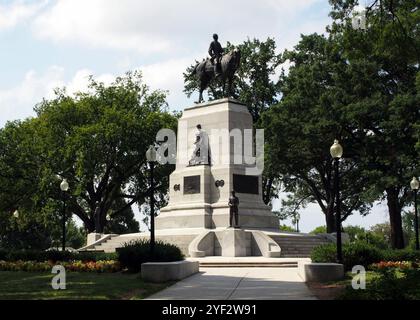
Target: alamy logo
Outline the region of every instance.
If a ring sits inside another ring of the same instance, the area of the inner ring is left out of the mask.
[[[355,8],[352,12],[352,25],[353,29],[358,30],[366,30],[367,28],[366,9],[364,8]]]
[[[66,290],[66,272],[64,267],[60,265],[57,265],[52,268],[52,274],[56,274],[58,275],[54,276],[51,282],[51,285],[54,290]]]
[[[161,164],[181,164],[185,165],[200,164],[209,164],[214,165],[227,164],[245,165],[245,171],[246,175],[261,175],[264,169],[264,129],[259,129],[255,130],[255,137],[253,129],[233,129],[229,131],[228,129],[212,129],[208,132],[198,124],[196,131],[188,129],[188,125],[186,121],[180,121],[178,129],[178,138],[175,132],[169,129],[162,129],[157,133],[156,140],[157,161]]]
[[[355,290],[365,290],[366,288],[366,271],[364,266],[358,265],[356,266],[354,266],[352,270],[352,274],[354,274],[354,276],[352,280],[352,288]]]

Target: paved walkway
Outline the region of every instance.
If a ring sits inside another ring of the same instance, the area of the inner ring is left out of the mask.
[[[168,288],[148,298],[156,300],[212,300],[216,299],[221,300],[312,300],[316,299],[309,290],[297,273],[297,268],[200,268],[200,273],[183,280]]]

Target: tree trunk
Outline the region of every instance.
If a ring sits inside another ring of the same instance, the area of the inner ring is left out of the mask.
[[[95,223],[91,220],[87,221],[84,221],[84,225],[86,230],[88,234],[90,233],[94,233],[95,231]]]
[[[387,204],[389,212],[390,223],[391,231],[391,244],[394,249],[402,249],[405,247],[404,242],[402,223],[401,211],[402,209],[399,203],[398,195],[398,191],[394,188],[386,188],[387,200]]]
[[[326,219],[327,233],[332,233],[336,232],[336,221],[334,213],[334,209],[333,206],[328,206],[325,215]]]
[[[95,218],[95,232],[98,233],[103,233],[104,225],[103,227],[101,216],[101,211],[100,206],[98,206],[95,211],[94,220]]]

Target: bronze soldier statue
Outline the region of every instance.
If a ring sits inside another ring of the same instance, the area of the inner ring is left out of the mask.
[[[235,220],[235,228],[239,227],[239,220],[238,222],[239,215],[238,213],[239,199],[240,198],[236,197],[235,191],[233,191],[231,192],[231,196],[229,199],[229,203],[228,203],[230,210],[230,227],[233,227],[232,223],[233,217]]]
[[[201,103],[204,101],[203,96],[203,92],[209,87],[210,83],[213,79],[220,79],[223,90],[223,97],[234,97],[235,95],[233,84],[235,74],[240,67],[241,55],[239,48],[235,48],[224,55],[224,50],[218,40],[218,35],[214,33],[213,37],[214,41],[210,45],[208,52],[211,57],[210,59],[205,59],[201,62],[198,62],[192,71],[190,76],[196,76],[199,83],[199,100],[195,103]]]
[[[211,62],[214,66],[214,70],[215,76],[216,78],[220,76],[221,74],[221,61],[224,51],[221,45],[218,41],[218,35],[214,33],[213,37],[214,41],[210,44],[209,50],[208,52],[211,58]]]

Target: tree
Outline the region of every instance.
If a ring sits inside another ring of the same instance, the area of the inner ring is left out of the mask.
[[[138,231],[138,224],[133,222],[133,214],[130,208],[134,204],[143,204],[148,196],[149,182],[145,154],[150,144],[155,141],[156,133],[163,128],[176,129],[177,118],[167,112],[164,91],[151,91],[142,81],[140,73],[129,73],[122,77],[118,77],[112,85],[108,86],[90,79],[89,91],[71,96],[63,90],[57,90],[55,99],[45,100],[36,106],[37,117],[21,123],[10,124],[0,135],[0,167],[6,167],[5,186],[0,193],[1,198],[12,198],[4,204],[3,211],[11,212],[17,208],[26,208],[35,215],[49,206],[56,206],[61,203],[65,195],[61,194],[59,187],[62,178],[67,179],[71,187],[67,195],[67,207],[70,215],[74,214],[82,220],[87,232],[103,232],[106,225],[110,224],[108,230]],[[162,200],[167,191],[169,171],[173,169],[169,165],[156,168],[156,191]],[[13,155],[17,155],[17,160],[13,162]],[[115,220],[107,221],[108,215]],[[13,195],[8,186],[13,186]],[[17,150],[9,153],[17,145]],[[7,140],[15,135],[16,139]]]
[[[416,1],[396,1],[390,0],[372,1],[367,10],[367,30],[354,30],[349,22],[351,12],[356,2],[352,0],[330,0],[333,7],[331,14],[334,20],[330,34],[341,43],[341,47],[352,71],[351,76],[360,83],[356,86],[344,90],[352,92],[353,100],[349,105],[346,130],[353,133],[354,137],[359,140],[364,148],[364,153],[361,157],[366,174],[370,176],[371,185],[383,194],[388,206],[391,230],[391,240],[393,248],[404,248],[404,242],[401,213],[409,198],[409,181],[413,175],[420,175],[416,164],[420,152],[414,148],[419,142],[419,94],[417,81],[419,76],[420,18]]]
[[[269,107],[278,102],[280,94],[278,82],[274,80],[281,63],[280,56],[276,51],[276,45],[275,40],[267,37],[266,41],[261,41],[257,39],[247,40],[236,46],[241,52],[241,64],[234,81],[234,91],[236,96],[239,100],[247,105],[254,121],[254,125],[257,129],[260,125],[259,120],[261,116]],[[273,173],[267,165],[264,170],[263,181],[263,198],[266,205],[270,202],[273,196],[277,196],[275,189],[278,182]],[[195,91],[199,89],[199,84],[195,76],[191,75],[195,65],[189,66],[184,74],[184,91],[189,98]],[[220,88],[220,83],[214,80],[210,85],[209,90],[209,99],[211,100],[223,98],[223,94]],[[226,51],[232,50],[235,46],[227,42]]]
[[[266,131],[266,163],[282,182],[283,190],[291,195],[283,202],[282,212],[294,211],[311,203],[317,203],[326,217],[327,232],[336,232],[334,199],[335,195],[333,162],[329,150],[334,140],[338,138],[345,148],[345,157],[341,164],[340,171],[342,206],[342,221],[356,211],[364,215],[368,213],[374,198],[367,182],[368,178],[363,173],[363,169],[358,164],[358,152],[359,142],[344,130],[343,114],[345,110],[348,96],[342,94],[338,86],[345,77],[347,66],[346,61],[339,52],[337,43],[334,39],[315,34],[303,37],[293,51],[285,51],[282,57],[283,61],[289,61],[291,66],[288,74],[283,73],[280,80],[280,88],[283,95],[280,103],[270,108],[261,118]]]
[[[309,233],[311,234],[315,234],[314,235],[318,234],[322,234],[327,232],[326,227],[327,226],[321,226],[317,227]]]

